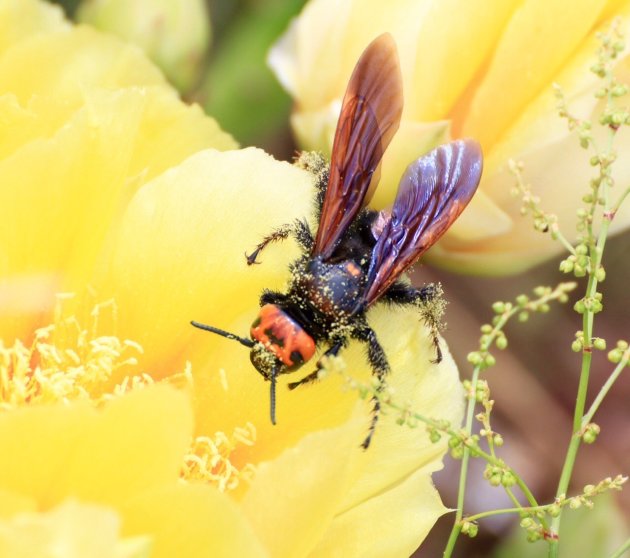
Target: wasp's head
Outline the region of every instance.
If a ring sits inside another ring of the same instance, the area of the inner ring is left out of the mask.
[[[271,351],[271,347],[266,347],[262,342],[255,342],[252,348],[251,347],[250,358],[251,362],[258,372],[267,380],[272,380],[272,377],[282,373],[287,372],[287,368],[279,358]]]

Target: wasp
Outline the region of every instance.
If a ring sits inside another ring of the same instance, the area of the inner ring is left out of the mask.
[[[367,345],[367,357],[379,386],[372,401],[373,409],[369,431],[361,446],[368,449],[378,421],[380,406],[378,394],[384,387],[390,369],[386,355],[366,317],[367,310],[378,301],[419,307],[434,295],[431,286],[418,289],[401,280],[401,275],[441,237],[464,209],[476,191],[482,173],[482,154],[478,143],[470,139],[454,141],[439,147],[409,165],[402,176],[392,208],[378,212],[365,207],[378,180],[382,155],[399,127],[403,106],[402,80],[396,47],[392,35],[384,34],[375,39],[362,54],[352,74],[343,101],[334,139],[331,160],[326,178],[320,180],[315,200],[316,216],[319,224],[315,235],[304,219],[280,228],[264,238],[247,258],[247,265],[257,263],[257,256],[270,243],[294,236],[304,253],[292,264],[287,292],[264,291],[260,299],[260,310],[246,338],[193,320],[192,325],[239,342],[250,349],[251,363],[270,384],[270,419],[275,425],[276,383],[278,375],[296,371],[313,358],[319,345],[327,346],[313,372],[288,385],[290,389],[316,381],[326,357],[335,356],[354,339]],[[435,334],[438,362],[442,355]]]

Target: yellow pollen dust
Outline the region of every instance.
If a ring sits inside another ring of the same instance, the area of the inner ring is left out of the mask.
[[[57,300],[53,324],[35,330],[33,341],[28,345],[17,339],[12,346],[7,346],[0,339],[0,410],[8,410],[18,407],[42,403],[65,402],[73,400],[84,400],[100,403],[99,395],[114,373],[124,367],[132,367],[138,364],[137,356],[142,353],[142,348],[134,341],[122,340],[115,336],[98,334],[99,322],[105,310],[115,318],[116,310],[113,301],[96,305],[90,313],[88,327],[84,329],[75,315],[64,316],[64,302],[72,299],[74,295],[62,294],[57,296]]]
[[[198,481],[211,484],[224,492],[236,489],[242,481],[248,482],[252,480],[255,473],[255,465],[247,464],[239,470],[231,461],[232,454],[240,445],[253,446],[256,440],[256,430],[253,424],[247,423],[245,427],[236,427],[230,437],[222,432],[217,432],[212,438],[203,436],[196,437],[191,444],[190,452],[185,456],[181,474],[182,480],[186,482]]]
[[[134,341],[120,339],[116,336],[99,333],[101,329],[116,329],[117,310],[114,301],[105,302],[94,306],[87,319],[88,327],[83,327],[80,320],[66,308],[75,295],[61,293],[57,298],[53,324],[35,330],[33,341],[28,345],[17,339],[12,346],[6,346],[0,339],[0,412],[31,405],[75,401],[87,401],[97,406],[131,391],[143,388],[156,382],[149,374],[138,370],[138,356],[143,353],[142,347]],[[243,481],[252,480],[255,466],[249,464],[239,469],[229,460],[238,446],[252,446],[256,439],[255,426],[249,423],[245,427],[236,428],[230,437],[220,431],[211,438],[201,436],[194,439],[183,458],[180,478],[184,481],[199,481],[212,484],[223,491],[233,490]],[[172,374],[161,380],[182,389],[189,389],[193,383],[191,363],[186,363],[184,371]],[[119,377],[123,367],[125,374],[120,382],[112,387],[110,380],[115,373]]]

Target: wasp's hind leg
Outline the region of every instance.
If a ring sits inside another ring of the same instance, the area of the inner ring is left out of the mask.
[[[288,386],[290,390],[292,390],[302,385],[308,384],[317,381],[319,378],[319,373],[324,367],[323,361],[325,357],[335,357],[346,344],[345,340],[340,339],[331,346],[317,362],[315,371],[314,371],[298,381],[289,383]]]
[[[442,294],[442,289],[440,283],[431,283],[421,288],[417,289],[410,285],[400,282],[395,282],[384,294],[381,300],[392,304],[407,305],[414,305],[419,309],[423,320],[430,329],[436,353],[436,358],[431,362],[436,363],[440,363],[443,357],[439,342],[439,333],[442,327],[442,318],[445,304]]]
[[[375,332],[366,324],[353,332],[353,337],[367,344],[368,354],[368,359],[372,368],[372,371],[378,380],[372,400],[373,408],[371,421],[368,434],[361,445],[365,450],[369,447],[379,419],[381,406],[380,397],[386,386],[386,377],[389,373],[390,369],[384,350],[378,341]]]
[[[260,252],[270,243],[284,240],[291,236],[293,236],[304,251],[311,251],[314,241],[313,235],[307,223],[297,219],[294,223],[284,225],[277,229],[267,236],[257,245],[255,250],[250,254],[245,254],[248,265],[259,263],[256,260]]]

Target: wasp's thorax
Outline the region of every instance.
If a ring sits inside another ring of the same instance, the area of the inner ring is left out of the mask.
[[[252,325],[250,332],[252,339],[258,343],[252,348],[250,355],[251,362],[265,378],[269,379],[274,366],[282,372],[287,372],[297,368],[312,358],[315,353],[315,341],[290,315],[279,306],[274,304],[266,304],[261,307],[258,317]]]

